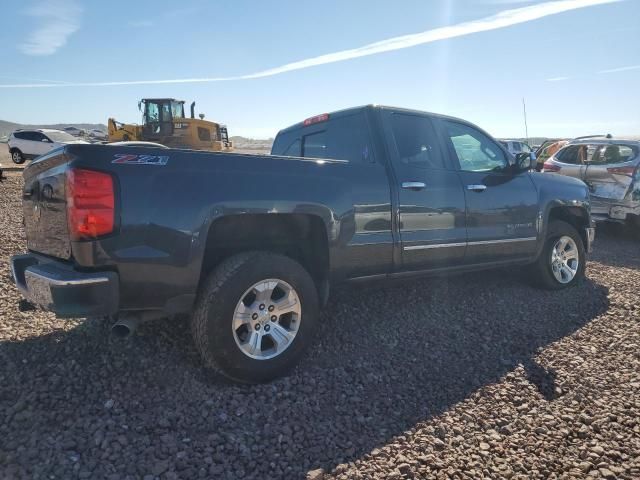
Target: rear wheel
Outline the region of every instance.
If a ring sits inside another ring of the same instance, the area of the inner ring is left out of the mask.
[[[11,152],[11,156],[12,160],[15,164],[20,164],[24,163],[25,159],[21,151],[17,149],[13,149]]]
[[[196,346],[207,365],[235,380],[250,383],[266,382],[280,376],[295,365],[311,342],[317,325],[318,305],[317,292],[313,280],[302,266],[288,257],[266,252],[248,252],[230,257],[215,269],[206,280],[200,292],[192,320],[192,332]]]
[[[536,263],[532,265],[534,277],[538,284],[544,288],[551,289],[563,289],[574,285],[584,278],[586,262],[586,256],[582,238],[573,226],[563,221],[552,221],[548,226],[547,236],[543,250]]]

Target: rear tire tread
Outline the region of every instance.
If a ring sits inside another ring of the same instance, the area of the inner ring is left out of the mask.
[[[223,261],[206,280],[203,284],[195,307],[191,322],[192,335],[197,348],[208,367],[217,372],[222,372],[216,361],[211,354],[211,350],[207,344],[207,335],[206,331],[208,322],[208,312],[207,305],[214,301],[217,294],[220,289],[236,272],[240,268],[253,257],[260,252],[253,251],[235,255]]]
[[[262,383],[284,375],[288,371],[298,362],[313,340],[318,318],[318,299],[316,286],[309,272],[297,261],[287,256],[268,251],[250,251],[232,256],[222,262],[201,285],[191,323],[192,333],[195,344],[204,361],[205,365],[235,381],[245,383]],[[273,276],[289,283],[295,289],[301,303],[303,320],[292,343],[276,356],[268,359],[258,360],[249,358],[238,346],[231,325],[232,313],[246,288],[260,281]]]

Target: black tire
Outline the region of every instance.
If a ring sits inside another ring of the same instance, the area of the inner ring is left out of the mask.
[[[235,255],[222,262],[206,279],[200,289],[191,323],[191,329],[195,344],[205,363],[209,367],[236,381],[247,383],[260,383],[269,381],[284,374],[298,362],[313,339],[317,324],[318,312],[318,297],[315,285],[310,275],[299,263],[285,256],[273,253],[256,251]],[[273,278],[283,280],[293,287],[300,300],[301,310],[299,326],[296,334],[289,346],[276,356],[268,359],[255,359],[245,354],[237,344],[232,324],[235,309],[245,293],[252,285],[263,280]]]
[[[10,153],[11,153],[12,161],[16,164],[21,164],[25,162],[25,158],[24,156],[20,150],[16,148],[17,149],[12,149]]]
[[[552,290],[559,290],[573,286],[580,282],[585,276],[586,258],[586,254],[582,238],[574,227],[566,222],[556,220],[549,223],[544,247],[538,259],[531,267],[531,272],[535,283],[540,287]],[[578,251],[578,267],[573,279],[565,283],[560,282],[554,275],[552,268],[552,250],[559,239],[564,236],[568,236],[574,241]]]

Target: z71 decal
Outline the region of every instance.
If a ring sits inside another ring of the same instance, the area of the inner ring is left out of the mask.
[[[112,163],[115,164],[142,165],[158,165],[163,166],[167,164],[170,156],[141,155],[127,154],[115,154]]]

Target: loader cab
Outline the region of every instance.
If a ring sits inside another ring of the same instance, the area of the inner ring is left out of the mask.
[[[158,139],[173,135],[174,131],[174,119],[185,118],[184,113],[184,101],[180,101],[173,99],[143,99],[139,104],[139,108],[143,114],[143,136],[145,140]]]

